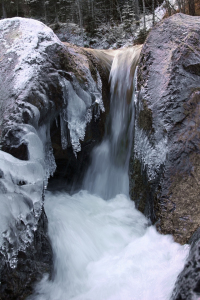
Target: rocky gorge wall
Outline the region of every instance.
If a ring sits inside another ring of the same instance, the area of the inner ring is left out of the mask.
[[[191,243],[191,250],[186,265],[177,280],[171,300],[188,300],[199,299],[200,292],[199,249],[200,205],[200,125],[199,121],[200,107],[200,17],[192,17],[182,14],[177,14],[156,25],[151,31],[143,47],[138,68],[138,97],[136,105],[135,133],[129,169],[130,187],[130,196],[135,201],[137,208],[145,214],[156,226],[159,232],[165,234],[172,234],[175,240],[182,244]]]
[[[0,21],[0,37],[2,41],[0,48],[0,123],[0,230],[4,233],[0,238],[1,279],[0,290],[0,299],[24,299],[31,293],[34,282],[40,279],[45,272],[51,274],[52,258],[52,251],[47,235],[47,220],[43,210],[44,190],[51,175],[58,180],[63,179],[69,183],[75,182],[78,187],[89,161],[89,155],[92,149],[103,137],[105,120],[109,109],[109,70],[113,57],[113,53],[103,53],[79,48],[68,44],[64,45],[46,25],[34,20],[15,18]],[[151,219],[161,233],[173,235],[176,241],[183,244],[188,242],[193,234],[200,227],[199,194],[199,141],[200,57],[200,21],[198,17],[192,17],[181,14],[177,14],[163,21],[152,29],[143,47],[138,68],[138,92],[133,145],[129,169],[130,181],[130,194],[139,210]],[[179,279],[172,299],[188,299],[193,296],[180,296],[183,283],[198,293],[198,237],[193,243],[188,263]],[[197,274],[191,284],[190,277]]]
[[[199,114],[200,88],[200,74],[199,70],[200,62],[200,17],[193,17],[181,14],[177,14],[166,19],[152,29],[143,47],[138,68],[138,100],[136,108],[135,133],[133,151],[130,164],[130,193],[132,198],[137,204],[138,208],[148,216],[154,222],[161,233],[174,235],[175,241],[183,244],[188,242],[192,235],[200,225],[199,188],[200,173],[199,164],[200,155]]]

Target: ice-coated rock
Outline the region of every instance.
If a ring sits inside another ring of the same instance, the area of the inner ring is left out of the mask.
[[[159,231],[164,234],[172,234],[177,242],[184,244],[189,242],[195,231],[189,256],[186,265],[178,277],[171,300],[190,300],[199,299],[200,291],[200,237],[199,233],[200,221],[200,211],[199,200],[200,190],[199,186],[200,180],[200,117],[200,18],[181,14],[176,14],[156,25],[151,31],[143,47],[138,68],[138,86],[139,92],[136,104],[136,115],[134,140],[129,174],[130,182],[130,194],[140,211],[144,212],[156,224]]]
[[[94,143],[101,138],[103,122],[98,118],[104,110],[102,95],[106,93],[101,81],[102,73],[100,65],[92,54],[87,54],[84,50],[68,45],[64,45],[49,27],[36,20],[19,18],[0,20],[0,159],[0,258],[1,262],[0,273],[0,292],[3,299],[10,299],[10,294],[16,298],[31,292],[31,283],[36,279],[36,275],[41,276],[45,272],[50,272],[51,256],[51,247],[48,241],[46,230],[47,221],[42,208],[44,199],[43,193],[48,183],[48,178],[54,174],[57,160],[68,159],[67,155],[68,151],[75,157],[83,146]],[[28,271],[28,277],[25,290],[23,278]],[[93,135],[93,127],[97,129]],[[62,152],[61,158],[57,152]],[[46,251],[42,248],[44,243]],[[14,282],[13,275],[17,278]],[[54,125],[57,129],[55,134]],[[77,160],[78,165],[81,160]]]
[[[177,14],[164,20],[152,29],[143,47],[138,68],[138,86],[139,92],[136,107],[135,133],[133,149],[130,165],[130,196],[137,202],[137,207],[156,223],[159,231],[165,234],[172,234],[177,242],[185,244],[200,225],[199,187],[200,177],[200,171],[199,167],[200,159],[199,109],[200,97],[200,18],[181,14]]]

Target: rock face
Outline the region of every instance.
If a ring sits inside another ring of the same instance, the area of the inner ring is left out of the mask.
[[[191,247],[189,255],[187,261],[183,270],[179,275],[172,295],[171,300],[195,300],[199,299],[200,293],[200,262],[199,258],[200,252],[200,227],[194,234],[189,242],[191,243]]]
[[[1,265],[0,274],[1,285],[0,288],[0,300],[20,299],[18,300],[26,299],[33,291],[34,283],[42,278],[44,274],[50,274],[51,277],[53,263],[52,258],[52,251],[51,246],[49,240],[47,236],[47,228],[48,222],[45,214],[43,210],[38,222],[37,229],[34,233],[34,238],[32,243],[29,243],[24,251],[19,251],[17,257],[17,264],[15,268],[11,268],[9,264],[5,260],[5,258],[2,254],[0,257],[0,261]]]
[[[132,199],[136,201],[137,207],[155,222],[159,231],[165,234],[172,234],[177,242],[185,244],[200,225],[200,207],[199,203],[200,187],[200,117],[200,18],[177,14],[164,20],[151,31],[142,49],[138,72],[138,85],[139,93],[136,108],[135,133],[133,149],[130,165],[130,192]]]
[[[104,111],[108,104],[109,97],[108,80],[102,66],[92,54],[71,46],[67,46],[60,42],[51,29],[39,22],[31,19],[15,18],[0,20],[0,73],[0,168],[0,233],[0,258],[1,262],[0,269],[1,280],[0,287],[0,299],[25,299],[31,292],[33,282],[41,277],[43,273],[51,273],[52,252],[47,235],[47,220],[43,211],[44,189],[48,182],[49,177],[56,173],[58,178],[65,177],[65,183],[73,179],[78,170],[79,177],[75,180],[80,182],[91,149],[103,136]],[[106,103],[104,108],[102,93]],[[75,169],[71,169],[76,161]]]

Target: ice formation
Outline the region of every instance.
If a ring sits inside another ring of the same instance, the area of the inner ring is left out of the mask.
[[[0,85],[3,97],[8,95],[8,99],[2,101],[0,116],[1,127],[7,134],[1,138],[7,139],[7,146],[14,148],[22,144],[27,148],[28,160],[20,160],[0,150],[0,204],[1,208],[0,215],[0,250],[12,267],[17,265],[16,257],[19,250],[25,250],[26,246],[31,242],[40,216],[43,199],[43,191],[47,186],[49,177],[53,175],[56,169],[56,165],[50,135],[50,127],[54,119],[60,118],[60,124],[63,150],[72,145],[75,154],[82,149],[80,142],[84,140],[86,127],[95,113],[95,102],[99,111],[104,109],[102,100],[101,81],[99,74],[97,82],[95,82],[87,65],[81,66],[85,79],[85,86],[81,85],[73,74],[69,74],[71,79],[67,80],[65,76],[66,70],[60,70],[60,64],[53,62],[52,51],[59,50],[68,53],[65,47],[50,28],[38,21],[31,19],[13,18],[0,20],[1,61],[6,61],[4,73],[6,74],[9,65],[8,86]],[[60,106],[57,110],[54,100],[55,95],[49,91],[51,81],[61,92],[59,102]],[[8,138],[10,132],[14,132],[13,141]],[[18,142],[12,145],[14,139]]]
[[[168,151],[168,137],[164,134],[160,134],[159,130],[155,133],[154,140],[152,138],[150,142],[148,134],[144,129],[140,127],[138,123],[137,117],[135,121],[134,142],[134,151],[135,159],[137,159],[142,163],[143,169],[147,171],[147,174],[150,181],[154,179],[157,175],[159,168],[164,165]],[[144,109],[141,101],[138,101],[138,92],[135,95],[135,102],[137,109],[137,116],[139,116],[140,111]]]
[[[25,250],[27,246],[32,240],[34,231],[36,230],[39,217],[41,213],[41,204],[42,206],[41,198],[43,190],[44,169],[42,165],[34,160],[26,161],[21,161],[2,151],[0,151],[0,189],[1,193],[0,198],[0,231],[1,233],[0,238],[1,252],[9,262],[11,267],[15,267],[17,262],[16,256],[20,250]]]
[[[65,79],[63,79],[62,84],[63,90],[63,94],[65,98],[66,108],[62,112],[60,116],[62,126],[61,133],[62,145],[63,149],[67,149],[67,139],[66,135],[67,133],[66,126],[68,127],[70,134],[70,138],[73,149],[75,153],[80,151],[81,149],[80,141],[83,141],[84,139],[86,127],[87,122],[88,110],[91,106],[92,100],[88,93],[87,93],[80,87],[76,84],[76,92],[71,83]],[[89,117],[89,122],[91,119]]]
[[[62,149],[67,149],[68,144],[72,145],[75,156],[77,152],[81,151],[81,143],[84,139],[87,125],[92,119],[95,102],[98,108],[94,116],[95,120],[99,117],[100,111],[104,112],[105,111],[102,98],[102,85],[100,76],[97,70],[97,84],[93,79],[89,70],[90,69],[85,68],[85,72],[87,75],[87,91],[83,89],[74,75],[70,74],[72,82],[62,77],[60,79],[60,83],[62,87],[64,102],[64,108],[60,114],[61,134]],[[69,140],[68,133],[68,129],[69,131],[70,138]]]
[[[168,150],[168,141],[167,137],[163,137],[159,142],[154,145],[150,142],[146,133],[143,129],[141,129],[137,126],[135,126],[134,147],[135,158],[140,160],[143,166],[143,169],[146,169],[148,176],[149,180],[154,180],[160,167],[165,163]]]

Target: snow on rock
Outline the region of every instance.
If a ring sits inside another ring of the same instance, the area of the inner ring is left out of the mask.
[[[60,118],[60,125],[62,144],[63,149],[72,147],[75,154],[81,150],[81,143],[84,139],[87,125],[95,115],[92,110],[97,105],[100,111],[104,111],[102,99],[101,80],[96,65],[93,66],[82,50],[75,50],[64,45],[53,32],[50,28],[37,20],[18,18],[0,20],[0,65],[1,69],[0,84],[0,206],[0,251],[13,268],[17,265],[17,254],[19,250],[25,251],[27,245],[32,242],[41,212],[43,197],[43,191],[48,182],[48,178],[54,174],[56,167],[51,140],[50,130],[52,122]],[[92,74],[90,70],[91,64],[93,68]]]
[[[26,19],[15,18],[11,19],[6,19],[0,22],[0,28],[1,36],[5,50],[4,56],[8,56],[13,53],[18,56],[18,61],[15,67],[14,71],[15,73],[14,86],[13,86],[18,95],[23,91],[26,85],[30,83],[31,80],[35,80],[37,72],[39,73],[43,63],[45,63],[46,58],[45,51],[46,48],[56,42],[59,44],[61,42],[54,35],[53,31],[45,25],[41,23],[31,19]]]

